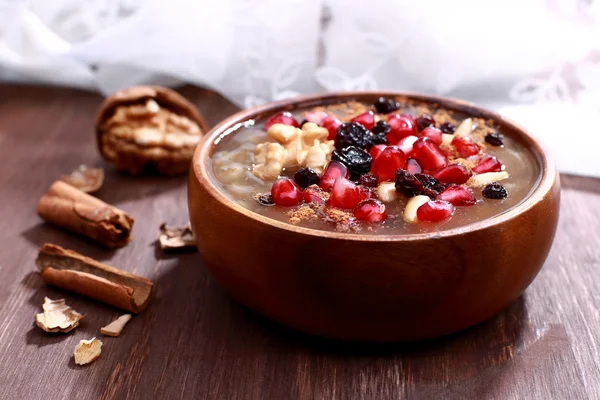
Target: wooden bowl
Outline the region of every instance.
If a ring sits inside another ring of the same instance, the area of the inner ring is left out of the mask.
[[[223,121],[205,136],[196,150],[189,176],[188,200],[191,225],[196,237],[198,248],[206,266],[225,289],[242,303],[283,324],[316,335],[347,340],[372,341],[401,341],[423,339],[451,333],[466,328],[494,315],[518,298],[531,282],[542,266],[553,241],[559,214],[559,181],[555,165],[544,148],[522,128],[495,113],[462,101],[422,95],[393,92],[351,92],[302,97],[271,103],[239,112]],[[295,226],[268,218],[248,210],[228,199],[215,185],[207,166],[216,142],[225,135],[234,134],[236,124],[251,119],[262,119],[280,111],[353,100],[372,102],[379,96],[404,97],[440,105],[444,108],[496,121],[504,132],[524,145],[539,164],[540,176],[529,196],[515,207],[497,216],[463,227],[432,233],[404,235],[367,235],[322,231]]]

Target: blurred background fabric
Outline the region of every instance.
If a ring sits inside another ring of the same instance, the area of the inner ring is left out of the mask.
[[[63,85],[109,93],[127,86],[150,83],[173,86],[186,82],[212,88],[243,107],[300,94],[327,91],[374,89],[407,90],[461,98],[492,108],[528,127],[551,147],[562,172],[600,177],[600,157],[596,156],[600,140],[600,0],[526,0],[483,1],[403,0],[222,0],[218,1],[168,0],[0,0],[0,80]]]

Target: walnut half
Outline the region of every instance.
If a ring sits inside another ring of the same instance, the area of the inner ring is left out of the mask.
[[[203,118],[193,104],[171,89],[154,86],[137,86],[119,91],[107,98],[100,107],[96,120],[97,142],[101,155],[115,165],[117,169],[135,175],[143,172],[146,167],[153,167],[160,173],[166,175],[177,175],[187,173],[195,149],[207,128]]]

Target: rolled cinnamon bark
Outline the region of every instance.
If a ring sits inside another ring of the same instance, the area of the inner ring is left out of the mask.
[[[56,181],[50,187],[47,193],[40,199],[37,209],[39,215],[45,220],[58,226],[89,237],[110,248],[125,246],[130,240],[132,227],[134,220],[124,212],[62,181]]]
[[[147,307],[154,283],[147,279],[101,263],[78,253],[53,244],[45,243],[40,250],[36,263],[40,271],[42,278],[46,283],[83,295],[136,314],[141,312]]]

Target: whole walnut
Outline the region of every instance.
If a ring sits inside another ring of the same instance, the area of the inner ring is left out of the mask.
[[[164,175],[179,175],[187,173],[195,149],[207,128],[205,121],[193,104],[171,89],[155,86],[137,86],[121,90],[106,98],[100,107],[96,119],[97,144],[101,155],[119,170],[134,175],[153,169]]]

